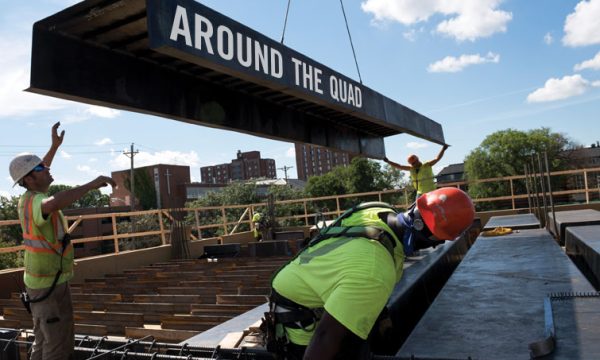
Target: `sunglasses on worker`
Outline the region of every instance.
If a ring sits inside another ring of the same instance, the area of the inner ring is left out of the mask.
[[[29,174],[33,172],[41,172],[50,168],[45,165],[46,164],[40,163],[42,164],[39,164],[32,169]]]

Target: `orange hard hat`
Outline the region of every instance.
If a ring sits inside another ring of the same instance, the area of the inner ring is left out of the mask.
[[[417,199],[417,207],[423,220],[433,235],[440,240],[453,240],[469,227],[473,223],[475,212],[472,200],[466,193],[457,188],[449,187],[445,187],[424,194]]]
[[[412,154],[408,156],[407,161],[410,165],[411,165],[419,160],[418,156],[414,154]]]

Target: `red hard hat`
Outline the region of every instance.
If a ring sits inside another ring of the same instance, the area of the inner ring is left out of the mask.
[[[412,154],[408,156],[407,161],[410,165],[411,165],[419,160],[418,156],[414,154]]]
[[[473,223],[475,212],[472,200],[466,193],[457,188],[449,187],[445,187],[424,194],[417,199],[417,207],[423,220],[433,235],[440,240],[453,240],[469,227]]]

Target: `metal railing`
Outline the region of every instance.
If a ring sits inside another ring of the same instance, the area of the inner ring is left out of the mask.
[[[72,216],[66,216],[69,226],[68,232],[76,235],[73,244],[112,241],[112,253],[123,251],[123,243],[129,240],[152,237],[157,239],[152,246],[168,245],[170,233],[169,225],[175,218],[183,219],[192,230],[192,240],[200,240],[255,229],[251,220],[254,213],[258,211],[265,211],[267,203],[216,206],[196,208],[167,209]],[[531,163],[525,167],[524,175],[445,183],[441,186],[454,186],[467,191],[474,184],[504,184],[506,195],[473,199],[477,208],[485,204],[499,204],[496,208],[509,210],[530,209],[542,209],[546,215],[548,206],[547,199],[550,195],[550,207],[554,208],[556,202],[566,203],[576,201],[588,204],[600,200],[600,167],[596,168],[550,172],[542,172],[542,159],[533,158]],[[414,200],[411,187],[391,190],[279,201],[275,201],[277,211],[275,220],[278,224],[307,226],[314,225],[317,213],[329,218],[337,217],[346,209],[357,203],[364,201],[382,201],[387,202],[399,208],[407,208]],[[84,221],[104,222],[101,228],[108,231],[101,235],[76,234]],[[0,254],[17,253],[25,249],[21,244],[16,246],[0,247]],[[19,220],[0,220],[0,229],[13,226],[20,228]],[[139,218],[145,218],[153,224],[149,227],[140,226]],[[551,178],[559,179],[555,183],[563,187],[555,190]],[[537,218],[547,218],[540,210]],[[0,239],[0,244],[5,241],[5,239]],[[515,185],[521,181],[520,187]]]

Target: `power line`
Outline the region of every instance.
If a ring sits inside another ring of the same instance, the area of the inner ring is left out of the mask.
[[[48,145],[25,145],[21,144],[17,145],[16,144],[14,145],[0,145],[0,147],[19,148],[48,148]],[[65,147],[69,148],[74,147],[93,147],[104,146],[102,145],[78,144],[75,144],[73,145],[61,145],[61,148],[65,148]],[[111,143],[109,144],[105,144],[108,145],[124,145],[129,143]]]
[[[287,182],[288,178],[287,172],[288,170],[293,168],[293,166],[283,166],[282,168],[278,168],[276,169],[284,171],[285,177],[285,179]]]

